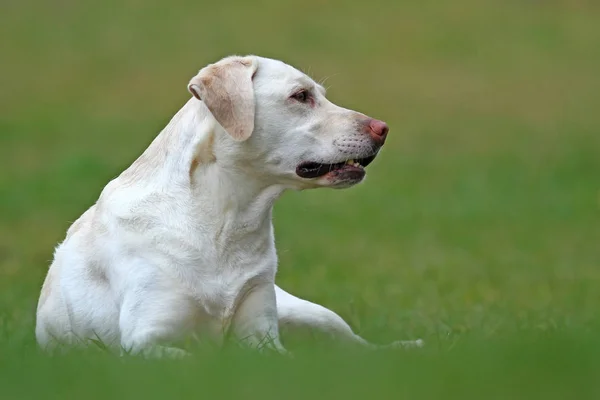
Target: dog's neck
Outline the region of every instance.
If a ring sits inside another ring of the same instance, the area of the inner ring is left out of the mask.
[[[217,227],[237,236],[259,230],[270,230],[272,206],[285,189],[282,185],[273,184],[244,163],[235,159],[234,154],[239,143],[233,143],[202,102],[192,98],[179,111],[147,150],[147,157],[155,158],[156,167],[163,180],[180,187],[190,188],[194,212],[199,224]],[[155,154],[163,154],[162,158]]]
[[[192,191],[195,208],[194,214],[198,216],[202,222],[217,225],[221,229],[228,231],[230,236],[240,237],[253,232],[270,230],[272,209],[275,202],[283,192],[283,187],[275,185],[266,185],[256,181],[246,175],[225,168],[221,168],[216,164],[199,166],[193,177]]]

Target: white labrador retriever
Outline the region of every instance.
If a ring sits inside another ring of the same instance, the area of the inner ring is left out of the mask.
[[[278,335],[279,325],[309,326],[370,347],[333,311],[290,295],[275,285],[277,262],[271,217],[273,204],[286,188],[299,190],[320,187],[345,188],[357,184],[365,177],[365,168],[375,157],[387,138],[388,126],[383,122],[337,106],[325,99],[325,89],[304,74],[283,62],[254,56],[232,56],[203,68],[190,82],[188,88],[193,95],[146,150],[129,168],[105,187],[98,201],[69,228],[65,241],[58,246],[39,298],[36,331],[37,342],[45,349],[83,344],[96,339],[111,347],[149,356],[184,354],[173,344],[189,335],[205,335],[220,341],[228,334],[249,345],[285,352]],[[420,345],[420,341],[396,343],[401,346]]]

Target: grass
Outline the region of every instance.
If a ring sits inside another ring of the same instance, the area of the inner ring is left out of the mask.
[[[380,0],[285,3],[268,0],[207,5],[185,0],[169,3],[133,1],[70,2],[8,1],[0,15],[0,222],[0,398],[130,397],[155,398],[213,395],[231,397],[474,398],[597,398],[600,392],[597,381],[600,323],[600,113],[600,7],[589,1],[504,1],[404,2]],[[288,291],[335,309],[363,336],[375,342],[422,337],[429,344],[423,351],[374,353],[350,352],[299,343],[294,361],[231,351],[202,350],[192,360],[152,362],[116,358],[94,352],[50,359],[37,353],[33,337],[35,303],[56,242],[61,241],[69,224],[94,202],[105,183],[132,162],[189,96],[184,88],[189,78],[202,66],[230,53],[252,53],[284,59],[328,83],[331,100],[387,121],[392,128],[387,145],[364,184],[346,191],[326,190],[286,194],[274,209],[280,263],[279,284]]]

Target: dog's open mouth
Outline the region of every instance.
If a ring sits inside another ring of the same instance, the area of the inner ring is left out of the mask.
[[[296,174],[303,178],[317,178],[334,171],[339,172],[345,171],[352,172],[350,171],[362,172],[364,175],[364,168],[372,162],[375,158],[376,154],[365,158],[357,159],[350,159],[343,162],[328,164],[313,162],[305,162],[299,165],[296,169]]]

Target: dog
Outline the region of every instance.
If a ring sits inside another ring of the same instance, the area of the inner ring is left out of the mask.
[[[374,160],[389,134],[386,123],[333,104],[325,96],[325,89],[299,70],[277,60],[254,56],[230,56],[203,68],[187,85],[192,96],[133,164],[105,186],[97,202],[69,227],[65,239],[56,249],[39,298],[35,331],[38,344],[46,350],[83,345],[96,340],[111,348],[148,357],[177,357],[189,354],[176,344],[193,334],[223,343],[230,336],[247,346],[287,353],[279,337],[279,327],[308,327],[363,346],[374,346],[353,332],[349,325],[332,310],[291,295],[275,285],[277,260],[271,214],[274,202],[286,189],[349,188],[365,179],[365,167]],[[420,346],[422,341],[398,341],[392,347]]]

